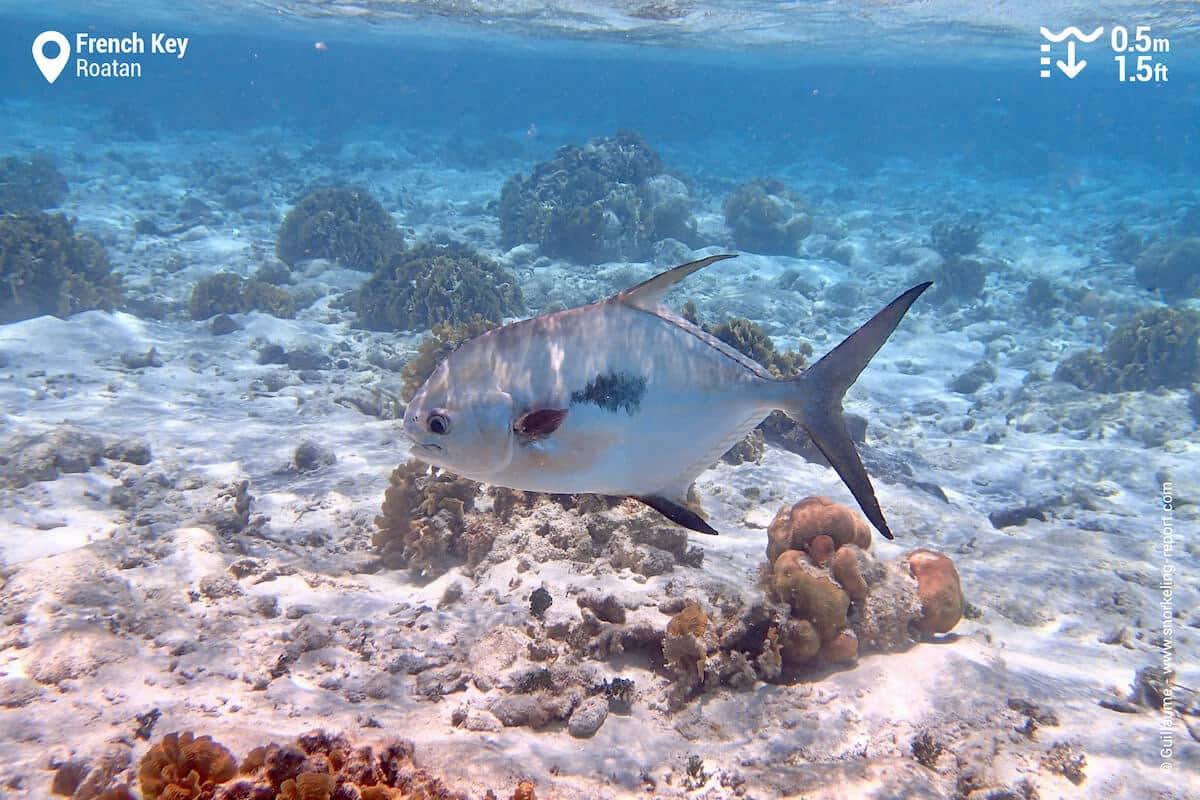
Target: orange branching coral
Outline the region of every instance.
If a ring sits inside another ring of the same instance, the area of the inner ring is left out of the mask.
[[[145,800],[187,800],[200,797],[202,791],[232,778],[236,772],[236,764],[230,752],[207,736],[196,737],[190,732],[168,734],[142,758],[138,773],[141,791]]]
[[[512,796],[511,800],[536,800],[534,792],[534,788],[532,782],[528,781],[521,781]]]

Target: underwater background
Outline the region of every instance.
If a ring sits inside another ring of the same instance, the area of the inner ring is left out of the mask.
[[[1200,798],[1196,489],[1200,484],[1200,14],[1193,3],[1109,3],[1097,4],[610,2],[512,3],[157,3],[130,12],[117,4],[0,2],[0,798],[664,798],[668,797]],[[479,485],[411,460],[400,423],[404,404],[441,358],[464,340],[504,322],[594,302],[690,259],[727,252],[740,256],[696,273],[669,296],[671,307],[783,378],[799,373],[911,284],[935,282],[848,394],[845,411],[897,540],[873,538],[850,495],[799,426],[776,413],[695,481],[695,500],[721,536],[700,538],[621,498],[543,496]],[[126,37],[138,31],[147,53],[87,55],[94,66],[138,63],[140,77],[80,76],[76,35]],[[33,61],[30,44],[47,30],[64,33],[74,52],[52,83]],[[1069,79],[1067,42],[1045,38],[1076,25],[1081,72]],[[189,39],[183,54],[150,52],[153,33]]]

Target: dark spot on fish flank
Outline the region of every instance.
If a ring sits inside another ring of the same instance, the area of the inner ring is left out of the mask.
[[[571,405],[590,403],[614,413],[623,410],[631,416],[635,414],[647,387],[645,378],[624,373],[611,373],[596,376],[584,389],[571,393]]]

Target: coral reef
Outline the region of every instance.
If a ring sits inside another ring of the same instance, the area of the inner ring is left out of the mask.
[[[1042,761],[1042,767],[1046,770],[1063,776],[1073,784],[1077,786],[1083,783],[1086,778],[1085,769],[1087,762],[1086,756],[1082,753],[1078,753],[1069,744],[1062,742],[1057,742],[1044,755]]]
[[[950,631],[961,619],[965,603],[958,574],[950,559],[943,554],[920,548],[908,555],[908,565],[918,584],[918,596],[921,602],[922,616],[916,625],[923,635],[929,636]]]
[[[727,198],[724,204],[725,220],[733,234],[735,244],[739,249],[765,254],[794,256],[798,254],[801,241],[811,233],[813,225],[807,206],[801,198],[778,179],[756,179],[737,187]]]
[[[823,643],[831,640],[847,625],[847,614],[850,600],[846,592],[818,569],[811,566],[805,553],[797,550],[785,550],[774,561],[771,585],[775,598],[789,605],[794,616],[808,621],[814,626]]]
[[[717,653],[719,645],[715,630],[710,628],[708,615],[695,603],[687,605],[669,620],[662,642],[662,652],[667,668],[675,675],[672,689],[673,701],[678,704],[702,687],[716,686],[720,673],[709,664],[710,657]]]
[[[678,179],[666,174],[660,156],[636,133],[623,131],[612,137],[592,139],[584,146],[564,146],[552,160],[537,165],[529,177],[519,174],[511,177],[503,186],[498,207],[502,244],[508,248],[524,242],[538,243],[547,256],[565,258],[581,263],[648,257],[652,243],[667,237],[679,239],[690,246],[698,245],[687,187]]]
[[[770,371],[775,377],[784,378],[797,376],[808,364],[808,358],[813,352],[812,346],[804,342],[799,351],[791,350],[779,351],[773,341],[761,326],[746,318],[733,318],[715,325],[700,322],[695,304],[689,300],[681,310],[681,316],[716,338],[747,356]]]
[[[428,328],[443,322],[464,323],[477,316],[493,319],[522,314],[525,309],[521,292],[513,276],[494,262],[462,244],[452,243],[447,245],[423,244],[394,257],[376,272],[353,296],[350,303],[357,315],[357,325],[372,330],[411,330]]]
[[[976,301],[983,294],[988,274],[994,270],[993,262],[955,255],[944,259],[933,279],[934,283],[932,297],[938,302]]]
[[[214,785],[230,780],[238,771],[231,753],[208,736],[195,737],[191,732],[169,733],[143,757],[138,769],[138,779],[142,796],[148,800],[182,800],[200,797],[202,791],[210,790]]]
[[[402,370],[402,385],[400,396],[405,403],[411,400],[417,391],[442,360],[464,342],[498,326],[498,324],[475,314],[470,320],[454,324],[444,321],[433,326],[430,334],[421,341],[416,355],[405,364]]]
[[[402,236],[388,212],[368,191],[360,187],[329,187],[314,189],[303,196],[284,218],[277,236],[276,255],[290,266],[303,259],[320,258],[333,259],[353,269],[372,271],[385,266],[391,257],[403,248]]]
[[[1055,378],[1068,382],[1080,388],[1103,392],[1134,391],[1164,387],[1185,388],[1200,379],[1200,311],[1160,307],[1141,311],[1128,323],[1115,330],[1110,336],[1102,352],[1090,349],[1074,354],[1063,361],[1056,370]]]
[[[534,680],[523,677],[514,682],[534,694],[495,701],[489,708],[503,723],[542,726],[572,717],[586,698],[598,695],[597,683],[570,669],[562,645],[576,658],[605,660],[617,655],[641,655],[671,676],[666,699],[676,709],[693,697],[717,687],[750,688],[758,681],[787,682],[811,669],[853,664],[861,652],[895,651],[913,646],[928,631],[945,630],[954,625],[941,602],[947,593],[930,580],[922,558],[944,559],[944,555],[913,556],[930,599],[927,608],[922,605],[921,587],[907,559],[881,564],[854,542],[868,529],[857,513],[818,497],[797,503],[797,530],[793,538],[776,533],[775,542],[794,542],[808,550],[789,548],[773,554],[764,571],[767,599],[711,592],[704,601],[687,595],[659,603],[659,611],[670,616],[664,626],[651,624],[612,596],[583,595],[577,598],[580,611],[577,621],[547,615],[538,622],[550,641],[526,645],[530,651],[544,649],[540,660],[558,659],[551,671]],[[791,535],[792,507],[784,507],[778,517]],[[492,725],[485,717],[469,723],[466,705],[458,716],[464,725]],[[522,652],[519,645],[508,645],[513,652]],[[590,536],[598,530],[589,524]]]
[[[659,518],[636,503],[626,507],[624,499],[589,495],[545,495],[489,486],[490,511],[476,508],[480,484],[442,472],[413,459],[393,470],[372,542],[387,568],[408,568],[417,579],[429,580],[453,566],[464,566],[468,574],[485,561],[499,561],[512,555],[508,548],[496,556],[492,554],[493,543],[502,533],[510,542],[520,538],[528,546],[545,547],[544,536],[560,554],[563,549],[587,561],[605,557],[614,569],[628,568],[645,576],[664,574],[679,564],[699,566],[704,550],[690,545],[685,531],[669,525],[647,524]],[[531,544],[522,525],[538,518],[546,505],[590,515],[585,531],[555,531],[544,521],[531,531],[540,541]]]
[[[271,743],[255,748],[238,764],[230,752],[207,735],[198,737],[190,732],[168,734],[145,754],[138,768],[141,795],[146,800],[351,800],[463,800],[466,796],[449,788],[443,781],[415,764],[413,743],[398,738],[376,746],[352,743],[346,736],[314,730],[300,735],[294,742],[286,744]],[[125,784],[100,788],[86,796],[103,800],[131,800],[134,796]],[[523,780],[512,797],[534,798],[533,784]]]
[[[1156,290],[1168,301],[1181,300],[1197,297],[1200,293],[1200,236],[1194,236],[1171,243],[1160,243],[1150,246],[1135,261],[1135,279],[1139,286],[1152,291]]]
[[[823,497],[810,497],[780,509],[768,530],[766,585],[773,600],[788,604],[789,618],[774,623],[775,632],[767,638],[784,665],[854,663],[860,650],[896,650],[912,645],[916,633],[925,637],[951,630],[962,616],[964,601],[957,573],[949,557],[926,550],[915,551],[903,562],[882,565],[869,554],[870,529],[859,513]]]
[[[112,272],[104,248],[93,239],[76,235],[72,224],[64,215],[52,215],[39,211],[29,211],[0,215],[0,325],[46,314],[63,317],[90,309],[111,309],[122,299],[120,276]]]
[[[836,549],[848,544],[853,544],[864,550],[869,549],[871,541],[871,531],[865,520],[856,512],[825,497],[813,496],[805,498],[790,507],[784,507],[779,510],[768,529],[767,559],[773,564],[782,553],[789,550],[808,551],[813,540],[823,535],[832,539]]]
[[[807,358],[812,352],[811,345],[807,345],[799,352],[791,350],[783,351],[778,350],[771,339],[758,324],[744,318],[735,318],[714,326],[709,326],[705,329],[718,339],[750,357],[780,378],[794,377],[807,366]]]
[[[280,318],[293,318],[295,314],[295,302],[286,290],[255,279],[246,279],[232,273],[222,272],[202,278],[194,287],[189,302],[189,312],[192,319],[201,320],[220,314],[231,314],[261,311]]]
[[[457,563],[478,563],[490,545],[490,539],[473,530],[469,534],[466,513],[474,509],[474,501],[480,484],[445,473],[414,460],[398,466],[391,474],[380,514],[376,519],[377,532],[373,535],[373,545],[388,568],[407,568],[418,578],[432,578]]]
[[[64,177],[49,159],[34,154],[27,162],[15,157],[6,157],[0,161],[0,215],[58,207],[67,196],[68,185]]]
[[[967,257],[976,252],[982,237],[982,230],[978,222],[971,217],[954,222],[938,222],[932,226],[930,234],[930,245],[942,258],[941,264],[933,279],[934,285],[931,295],[935,301],[941,303],[978,300],[983,293],[988,273],[995,271],[996,265],[993,260]]]
[[[965,218],[955,222],[938,222],[933,225],[930,232],[930,242],[932,249],[947,260],[969,255],[977,249],[982,239],[983,231],[978,221],[973,218]]]

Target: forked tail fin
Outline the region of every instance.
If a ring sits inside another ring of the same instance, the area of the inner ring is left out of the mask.
[[[881,534],[889,540],[894,538],[881,511],[872,484],[845,424],[842,405],[844,394],[893,332],[912,304],[932,283],[926,282],[913,287],[898,297],[792,382],[799,391],[794,397],[794,404],[783,408],[806,429],[814,442],[850,490],[868,519]]]

